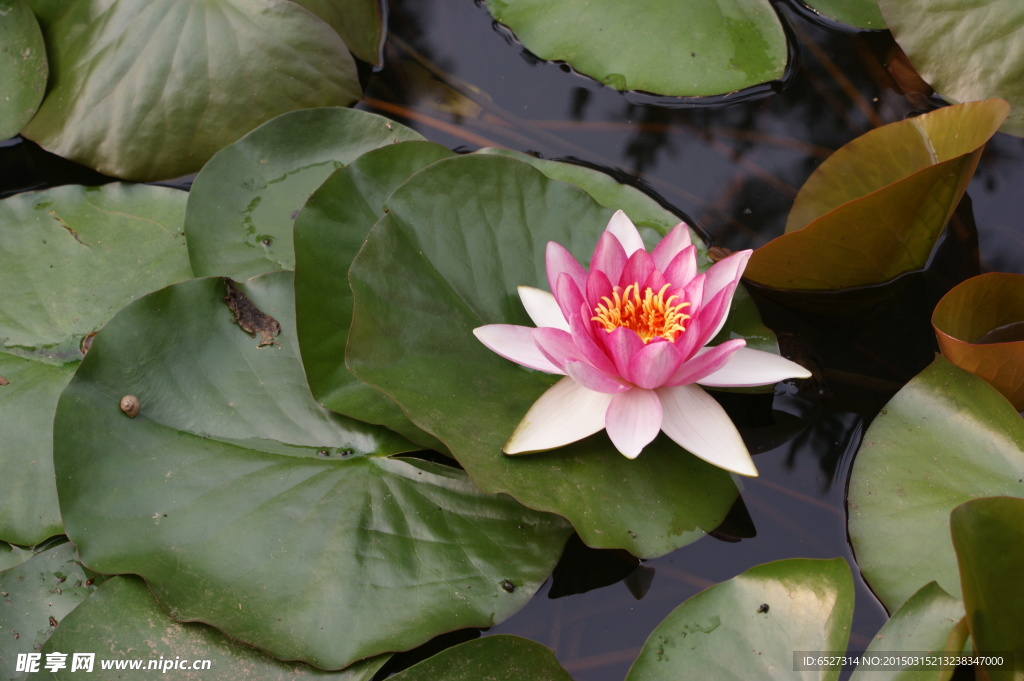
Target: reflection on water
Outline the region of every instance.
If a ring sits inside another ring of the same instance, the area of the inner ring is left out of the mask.
[[[815,25],[803,14],[781,8],[798,45],[789,81],[698,107],[695,102],[617,93],[560,65],[539,62],[480,6],[438,0],[392,1],[386,68],[368,77],[364,108],[394,116],[436,142],[464,151],[497,145],[600,167],[656,196],[677,213],[690,218],[712,243],[734,250],[758,246],[782,233],[792,200],[807,177],[834,149],[875,127],[938,106],[910,80],[888,33],[846,33]],[[764,402],[747,395],[723,397],[723,403],[741,426],[762,477],[743,480],[743,497],[718,532],[667,556],[633,567],[619,555],[573,548],[559,574],[526,609],[489,632],[522,635],[550,646],[577,681],[621,680],[651,631],[672,609],[697,592],[763,562],[792,557],[846,557],[854,571],[857,599],[850,648],[863,650],[887,616],[858,575],[846,534],[845,486],[863,432],[884,402],[932,359],[935,345],[928,319],[937,297],[963,278],[990,269],[1024,273],[1024,228],[1013,218],[1019,208],[1015,190],[1024,180],[1024,141],[999,134],[988,146],[969,191],[975,202],[966,201],[928,270],[864,291],[794,301],[762,290],[757,299],[787,352],[815,370],[815,378]]]

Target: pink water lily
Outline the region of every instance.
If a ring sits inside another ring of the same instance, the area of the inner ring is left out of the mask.
[[[691,453],[725,470],[756,477],[756,468],[736,428],[721,406],[698,385],[721,387],[767,385],[789,378],[807,378],[811,374],[799,365],[774,354],[747,348],[743,339],[732,339],[712,347],[705,346],[722,328],[751,250],[734,253],[700,274],[688,227],[680,222],[649,254],[635,226],[621,210],[610,220],[593,253],[588,273],[561,244],[548,243],[545,266],[552,293],[526,286],[519,287],[520,299],[537,328],[502,324],[487,325],[473,330],[478,339],[497,354],[532,369],[565,376],[534,403],[503,448],[507,455],[541,451],[569,444],[604,429],[617,449],[628,458],[635,458],[661,431]]]

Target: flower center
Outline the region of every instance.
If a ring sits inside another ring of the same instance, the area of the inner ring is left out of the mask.
[[[665,294],[671,285],[665,284],[656,294],[651,287],[646,287],[641,295],[640,285],[635,283],[627,286],[624,291],[620,286],[614,287],[611,299],[607,296],[602,297],[603,303],[594,308],[595,316],[590,318],[603,326],[606,331],[610,332],[619,327],[625,327],[635,331],[645,344],[657,337],[674,342],[685,329],[683,322],[691,317],[681,311],[688,306],[688,302],[676,303],[677,296],[670,296],[666,301]]]

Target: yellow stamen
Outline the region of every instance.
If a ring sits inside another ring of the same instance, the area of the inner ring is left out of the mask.
[[[677,296],[673,295],[666,300],[665,295],[671,284],[665,284],[656,294],[649,286],[641,293],[639,284],[634,283],[627,286],[624,291],[618,286],[614,287],[611,299],[607,296],[602,297],[603,303],[594,308],[595,316],[590,319],[601,324],[606,331],[610,332],[619,327],[626,327],[636,332],[645,344],[657,337],[674,342],[685,329],[683,322],[691,317],[681,311],[688,306],[689,302],[676,303]]]

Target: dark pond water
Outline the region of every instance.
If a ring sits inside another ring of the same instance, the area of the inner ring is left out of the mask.
[[[745,96],[718,98],[713,106],[616,93],[557,64],[538,63],[473,0],[391,0],[391,30],[385,69],[367,75],[364,108],[394,117],[442,145],[466,151],[490,144],[599,166],[650,191],[706,234],[710,243],[732,249],[756,247],[781,233],[797,188],[831,151],[873,127],[932,109],[937,103],[924,94],[903,94],[890,72],[895,47],[887,33],[853,33],[822,26],[784,2],[778,6],[795,42],[794,65],[785,84]],[[888,616],[859,577],[846,533],[845,490],[851,463],[865,428],[887,398],[931,359],[934,347],[927,321],[935,296],[957,280],[979,270],[1024,273],[1024,227],[1018,218],[1024,181],[1024,140],[998,134],[987,148],[944,251],[928,275],[906,277],[887,288],[817,301],[798,301],[798,311],[764,300],[765,318],[779,329],[784,348],[816,367],[816,379],[772,397],[732,396],[725,401],[756,455],[761,477],[745,481],[742,502],[719,532],[671,554],[636,566],[620,553],[577,550],[525,610],[487,632],[518,634],[550,646],[576,681],[621,681],[650,632],[672,609],[697,592],[760,563],[789,557],[846,558],[854,572],[857,600],[850,648],[862,650]],[[0,144],[0,195],[65,183],[97,184],[107,180],[16,139]],[[468,632],[444,638],[445,644],[478,634]],[[584,593],[558,596],[602,584]]]

